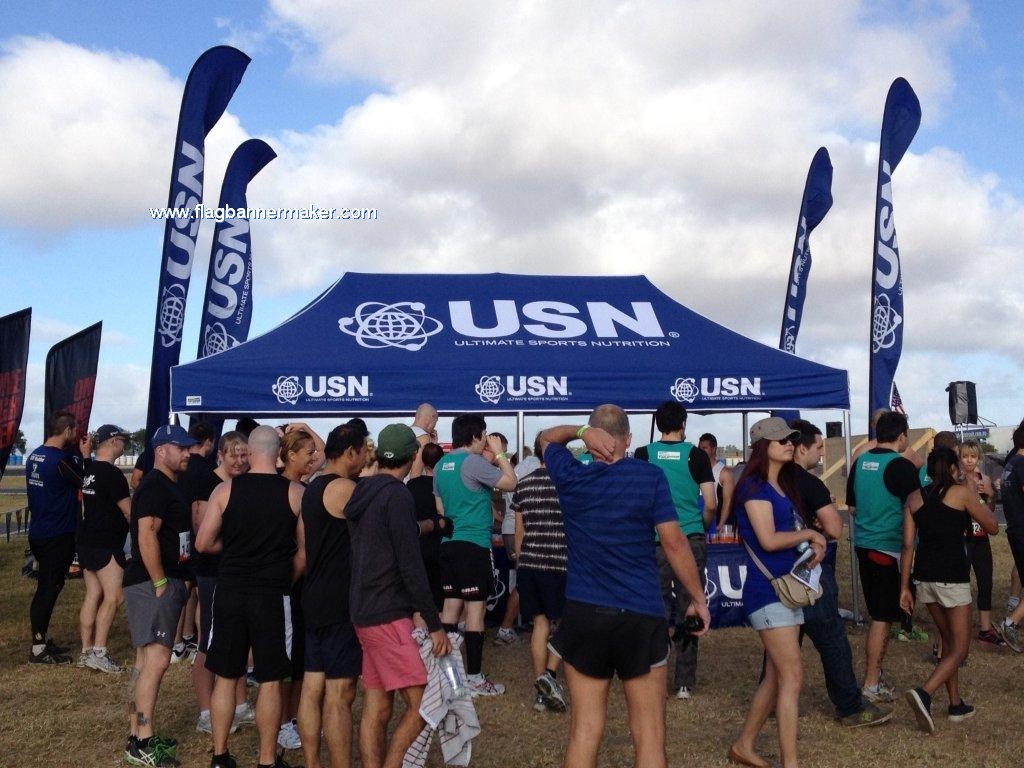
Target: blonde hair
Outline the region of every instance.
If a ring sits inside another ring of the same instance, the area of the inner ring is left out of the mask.
[[[243,445],[247,447],[248,441],[245,435],[238,431],[230,431],[221,436],[218,446],[218,452],[223,455],[227,455],[233,452],[236,446]]]
[[[982,452],[979,443],[973,440],[965,440],[959,447],[959,456],[962,457],[966,453],[971,453],[979,459],[979,462],[982,457]]]
[[[280,447],[279,458],[286,465],[289,453],[298,452],[303,449],[304,445],[307,441],[315,446],[313,438],[309,433],[302,429],[298,429],[287,433],[280,439]]]

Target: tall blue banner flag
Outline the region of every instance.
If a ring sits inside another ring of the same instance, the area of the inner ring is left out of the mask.
[[[10,455],[16,441],[24,409],[26,376],[31,322],[31,307],[0,318],[0,478],[2,478]]]
[[[217,46],[203,53],[193,66],[185,85],[179,116],[168,202],[168,207],[194,209],[202,202],[205,138],[224,112],[241,79],[250,60],[245,54],[230,46]],[[193,214],[166,221],[158,291],[147,422],[147,435],[168,421],[170,406],[169,371],[180,359],[181,337],[193,258],[200,219]],[[152,454],[148,447],[144,456],[148,457]]]
[[[893,384],[902,349],[904,317],[902,275],[893,212],[892,175],[911,143],[920,125],[921,111],[919,100],[908,82],[898,77],[891,85],[886,100],[880,137],[872,278],[872,300],[869,378],[869,417],[877,409],[890,407]]]
[[[779,342],[779,348],[795,354],[797,339],[801,323],[811,265],[810,236],[812,232],[829,211],[833,203],[831,189],[833,170],[827,149],[821,146],[813,157],[806,179],[794,245]]]
[[[247,214],[247,187],[250,182],[277,154],[263,140],[251,139],[240,144],[229,161],[222,186],[219,205],[226,218],[216,224],[210,258],[197,355],[197,360],[228,349],[247,340],[252,317],[252,269],[250,223]],[[234,209],[235,216],[227,216],[228,208]],[[215,428],[222,424],[222,420],[216,420]]]

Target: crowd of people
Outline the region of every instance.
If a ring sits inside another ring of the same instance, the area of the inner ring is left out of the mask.
[[[888,411],[873,418],[874,439],[857,452],[847,480],[847,505],[869,623],[861,680],[839,611],[835,553],[844,524],[827,487],[815,473],[823,451],[822,431],[806,420],[761,419],[750,428],[750,453],[742,467],[727,468],[710,433],[688,443],[686,409],[670,400],[654,413],[660,438],[633,450],[628,416],[614,404],[597,407],[586,424],[546,428],[515,462],[505,438],[474,413],[454,418],[449,452],[437,441],[437,410],[421,405],[411,425],[389,423],[374,440],[358,417],[333,428],[324,441],[306,423],[272,427],[244,419],[224,435],[206,422],[162,427],[150,436],[150,450],[128,480],[116,463],[131,436],[113,424],[78,442],[74,415],[58,412],[47,426],[47,440],[28,457],[29,543],[39,568],[31,607],[31,664],[71,664],[73,656],[49,637],[49,623],[75,554],[85,581],[78,666],[114,675],[125,671],[108,652],[110,630],[122,600],[135,657],[128,666],[126,762],[147,766],[176,766],[177,740],[160,733],[155,722],[161,683],[170,664],[190,659],[198,731],[211,734],[211,768],[234,768],[229,735],[249,724],[258,730],[258,766],[284,766],[283,750],[301,748],[308,768],[320,766],[322,742],[332,768],[350,765],[354,730],[363,766],[398,768],[424,729],[425,690],[445,669],[455,676],[448,690],[470,698],[502,696],[506,686],[484,673],[485,619],[496,576],[492,537],[499,531],[514,572],[495,645],[518,645],[517,620],[531,626],[530,653],[534,710],[571,713],[564,765],[596,766],[612,677],[622,680],[637,766],[665,766],[665,701],[697,696],[699,640],[712,626],[704,585],[709,532],[736,528],[748,561],[743,607],[764,648],[762,675],[727,758],[740,766],[767,766],[754,741],[774,712],[782,766],[797,766],[798,705],[802,681],[801,642],[808,635],[820,657],[828,695],[840,727],[876,726],[892,719],[897,690],[881,669],[894,624],[904,631],[922,602],[936,627],[935,668],[903,695],[921,730],[935,731],[932,698],[945,687],[948,720],[959,723],[976,712],[960,695],[958,675],[972,642],[972,569],[978,582],[979,642],[1022,650],[1023,604],[993,624],[991,535],[997,535],[994,485],[979,470],[980,446],[940,432],[925,463],[909,450],[907,417]],[[1024,424],[1016,430],[1000,484],[1009,542],[1017,568],[1024,562]],[[389,736],[396,691],[405,708]],[[355,728],[352,707],[362,689],[361,718]],[[249,684],[257,686],[254,707],[247,698]],[[583,453],[566,448],[581,440]]]

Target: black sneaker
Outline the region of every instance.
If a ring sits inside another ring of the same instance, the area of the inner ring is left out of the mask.
[[[228,752],[220,756],[212,756],[211,761],[210,768],[237,768],[237,764],[234,758]]]
[[[71,658],[57,653],[48,646],[38,654],[30,651],[29,658],[29,662],[34,664],[59,665],[72,664]]]
[[[927,733],[934,733],[935,729],[934,721],[930,712],[931,700],[931,696],[919,688],[914,688],[906,692],[905,697],[911,707],[920,729]]]
[[[52,639],[47,639],[45,644],[46,644],[47,649],[58,655],[66,655],[70,653],[71,649],[70,647],[60,646],[53,642]]]
[[[949,705],[948,710],[948,719],[952,722],[961,722],[973,716],[976,712],[975,708],[962,700],[959,704],[953,705]]]

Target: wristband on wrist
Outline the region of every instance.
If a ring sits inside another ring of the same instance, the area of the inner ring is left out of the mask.
[[[504,452],[501,452],[495,455],[496,460],[507,459],[508,459],[508,455]]]
[[[168,578],[164,577],[160,579],[152,582],[154,587],[155,588],[159,588],[166,585],[168,582]]]
[[[583,435],[586,430],[590,428],[590,425],[583,425],[577,430],[576,435],[577,439],[582,439]]]

